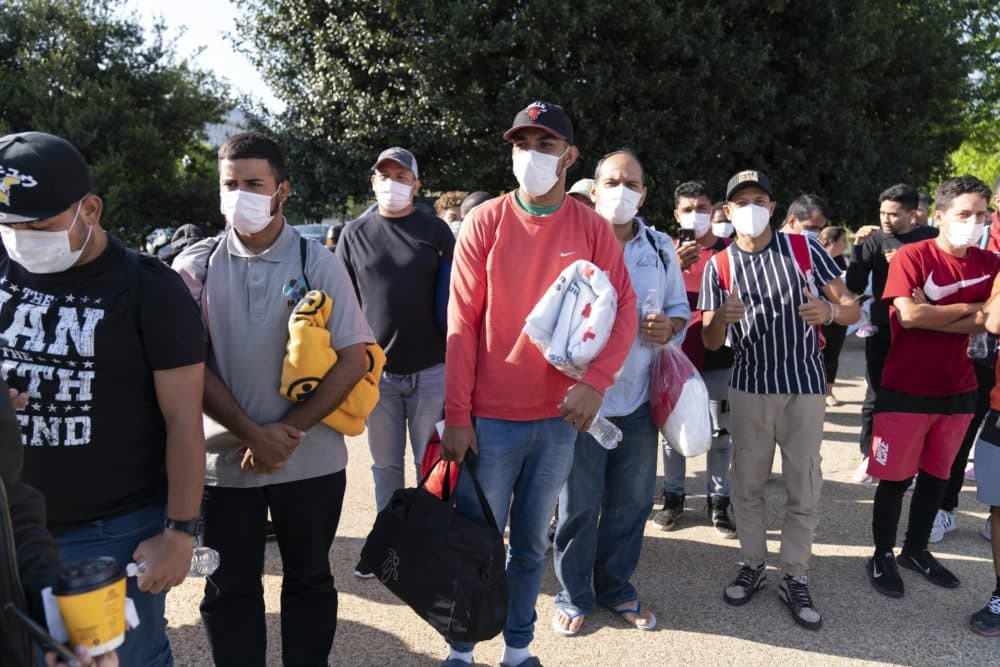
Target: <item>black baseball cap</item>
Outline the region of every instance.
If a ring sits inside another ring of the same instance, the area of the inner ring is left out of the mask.
[[[770,182],[767,176],[763,172],[756,170],[743,170],[736,174],[729,180],[726,191],[726,199],[731,200],[732,196],[739,190],[749,186],[757,186],[764,190],[768,195],[773,197],[773,190]]]
[[[542,128],[573,145],[573,128],[571,120],[562,107],[554,104],[542,101],[535,101],[516,114],[511,127],[503,135],[503,140],[509,140],[511,135],[519,129],[528,128]]]
[[[400,147],[394,147],[383,150],[372,167],[373,172],[383,162],[387,160],[391,160],[398,163],[408,170],[412,171],[415,178],[419,178],[418,168],[416,158],[411,152],[404,148]]]
[[[69,142],[57,136],[40,132],[23,132],[0,137],[0,224],[28,223],[52,217],[64,211],[91,191],[92,185],[89,169],[81,153]]]

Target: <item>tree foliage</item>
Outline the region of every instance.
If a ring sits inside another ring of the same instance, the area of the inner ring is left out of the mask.
[[[0,134],[36,129],[65,137],[81,150],[91,167],[96,191],[105,201],[104,222],[117,233],[134,241],[150,228],[188,222],[216,222],[219,217],[215,165],[210,148],[202,142],[204,124],[218,120],[226,104],[224,89],[214,77],[191,67],[186,60],[178,60],[162,26],[157,26],[148,40],[136,17],[123,14],[121,0],[5,0],[0,17]]]
[[[579,1],[566,3],[519,0],[454,1],[450,0],[236,0],[251,19],[242,28],[243,46],[288,108],[271,121],[289,147],[299,209],[313,219],[367,193],[369,166],[381,148],[397,144],[411,148],[419,159],[425,188],[501,191],[513,187],[509,150],[499,138],[517,111],[536,98],[562,104],[574,119],[583,160],[569,178],[589,176],[602,153],[624,146],[634,149],[646,167],[651,192],[644,210],[653,221],[668,220],[674,185],[690,178],[708,178],[720,195],[730,173],[751,166],[768,171],[783,205],[800,192],[820,192],[832,202],[836,218],[856,225],[872,219],[879,190],[896,181],[923,183],[941,175],[948,155],[960,145],[969,117],[986,111],[990,77],[969,75],[996,65],[997,41],[984,26],[1000,18],[994,3],[980,0],[841,0],[829,3],[776,0]]]

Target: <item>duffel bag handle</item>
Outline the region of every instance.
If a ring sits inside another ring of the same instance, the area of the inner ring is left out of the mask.
[[[473,483],[483,514],[486,519],[488,524],[499,531],[499,528],[493,513],[478,480],[475,470],[477,463],[477,457],[473,452],[469,451],[465,457],[466,467],[468,468],[469,476]]]
[[[466,453],[464,460],[465,466],[472,481],[484,516],[488,524],[499,531],[495,517],[478,480],[475,470],[476,460],[475,454],[471,450]],[[449,501],[451,494],[454,490],[451,486],[451,465],[460,465],[452,461],[439,457],[438,462],[446,460],[445,478],[442,485],[442,501]],[[422,477],[418,486],[422,489],[437,467],[437,463]]]

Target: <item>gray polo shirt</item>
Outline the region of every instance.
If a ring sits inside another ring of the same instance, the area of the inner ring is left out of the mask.
[[[280,376],[288,338],[288,320],[303,289],[299,233],[286,223],[273,245],[258,255],[247,249],[234,232],[228,230],[217,247],[215,238],[204,240],[182,251],[172,266],[181,275],[200,307],[211,347],[207,363],[229,389],[241,409],[258,425],[279,421],[292,406],[279,394]],[[321,423],[312,428],[282,469],[268,475],[240,470],[240,441],[217,423],[205,417],[207,452],[206,485],[247,488],[300,480],[338,472],[347,466],[347,453],[343,435]],[[328,326],[335,350],[354,344],[374,342],[374,337],[358,305],[354,289],[342,261],[316,242],[309,241],[305,273],[310,288],[325,291],[335,304]]]

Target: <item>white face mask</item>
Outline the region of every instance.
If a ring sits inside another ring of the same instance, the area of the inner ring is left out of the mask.
[[[613,225],[623,225],[631,222],[636,215],[642,195],[627,187],[621,185],[610,188],[598,188],[595,206],[596,212]]]
[[[695,238],[699,238],[705,235],[711,227],[711,214],[695,212],[691,212],[681,214],[679,222],[682,229],[694,230]]]
[[[554,156],[530,150],[516,152],[513,157],[513,172],[520,186],[524,191],[533,196],[540,196],[545,194],[553,188],[559,179],[558,166],[559,161],[566,152],[559,156]]]
[[[714,236],[722,238],[729,238],[733,233],[733,226],[731,222],[721,222],[719,223],[712,223],[712,229]]]
[[[382,208],[392,213],[400,211],[406,208],[411,204],[412,198],[412,185],[410,185],[389,179],[384,180],[376,179],[374,186],[374,190],[378,204]]]
[[[9,257],[31,273],[38,274],[58,273],[67,270],[78,261],[92,234],[92,227],[88,226],[87,237],[79,250],[71,250],[70,231],[76,223],[79,216],[81,201],[69,229],[56,231],[24,230],[11,229],[8,225],[0,225],[0,236]]]
[[[230,224],[240,233],[250,235],[259,233],[270,224],[274,217],[271,211],[271,201],[274,195],[277,191],[269,196],[240,190],[220,191],[220,210]]]
[[[771,214],[768,208],[754,204],[748,204],[734,209],[732,217],[732,223],[736,232],[754,238],[760,235],[768,226]]]
[[[947,228],[946,234],[949,242],[956,247],[963,247],[973,245],[977,245],[981,239],[984,232],[984,224],[978,224],[976,216],[971,216],[965,220],[960,222],[956,221],[951,221]]]

